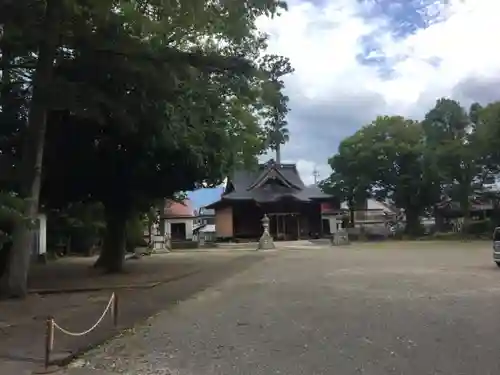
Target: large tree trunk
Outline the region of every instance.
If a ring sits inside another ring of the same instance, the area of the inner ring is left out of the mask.
[[[471,203],[470,199],[473,192],[472,186],[472,178],[470,175],[470,171],[467,167],[463,172],[459,188],[459,197],[460,209],[463,215],[463,221],[462,232],[464,233],[468,232],[470,226],[471,216]]]
[[[436,232],[442,232],[444,228],[444,218],[442,214],[439,209],[435,206],[433,209],[434,213],[435,225]]]
[[[126,250],[126,226],[128,218],[127,212],[124,210],[113,210],[106,207],[106,230],[104,238],[103,245],[100,255],[94,266],[97,268],[101,268],[109,273],[116,273],[121,272],[123,268]]]
[[[355,209],[356,209],[354,200],[352,199],[348,199],[348,206],[350,218],[350,225],[353,229],[355,226]]]
[[[46,126],[47,102],[50,96],[48,92],[52,80],[53,70],[53,64],[57,51],[59,39],[60,13],[62,4],[59,0],[47,0],[47,4],[37,64],[33,79],[33,92],[28,115],[28,125],[24,138],[20,174],[20,192],[22,197],[26,199],[26,205],[23,213],[26,218],[33,221],[37,218],[41,183],[42,165]],[[25,297],[27,293],[27,281],[33,238],[31,229],[26,224],[18,224],[14,230],[13,237],[13,245],[10,256],[7,272],[2,283],[3,292],[11,297]]]
[[[418,210],[407,208],[409,209],[405,209],[406,223],[405,229],[405,233],[409,235],[420,235],[422,232],[422,228],[420,220],[420,216]]]
[[[461,210],[463,215],[464,221],[463,220],[462,232],[465,233],[468,231],[470,224],[471,217],[470,212],[470,207],[469,194],[467,194],[467,195],[461,198],[460,207]]]

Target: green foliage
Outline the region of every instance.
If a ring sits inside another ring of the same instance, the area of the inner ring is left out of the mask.
[[[427,114],[422,124],[425,130],[425,139],[427,147],[432,150],[438,171],[443,193],[460,203],[463,212],[469,212],[469,201],[471,196],[476,190],[480,189],[489,175],[490,171],[485,165],[484,159],[485,155],[484,138],[480,136],[482,125],[480,119],[481,109],[478,104],[473,104],[468,114],[458,102],[448,99],[441,99],[436,102],[436,106]]]
[[[68,246],[72,253],[88,253],[91,248],[97,244],[102,236],[106,227],[104,219],[104,209],[101,203],[94,203],[74,202],[61,209],[52,209],[47,214],[47,241],[48,251],[52,251],[61,246]]]
[[[141,0],[23,0],[0,4],[0,21],[5,35],[0,39],[2,80],[0,155],[2,172],[12,168],[14,173],[4,173],[8,188],[18,192],[30,204],[25,210],[29,217],[35,214],[39,199],[39,184],[42,188],[41,201],[47,208],[68,216],[65,225],[77,231],[96,230],[85,223],[69,222],[71,218],[82,218],[68,213],[72,204],[102,204],[107,229],[123,238],[125,222],[138,213],[145,213],[160,200],[201,185],[210,186],[220,183],[223,177],[237,165],[253,165],[266,147],[267,128],[260,126],[273,116],[282,118],[287,108],[279,105],[284,99],[278,78],[291,69],[287,60],[278,56],[263,56],[267,37],[258,31],[255,22],[259,16],[274,16],[287,7],[281,0],[247,0],[229,2]],[[123,241],[108,235],[115,259],[119,259]],[[20,250],[29,236],[27,232],[15,243]]]
[[[490,219],[485,219],[485,220],[481,220],[470,222],[465,229],[465,233],[478,236],[485,234],[486,232],[490,237],[495,227]]]
[[[136,247],[146,247],[147,243],[144,239],[144,233],[145,227],[140,215],[135,215],[137,216],[131,218],[127,223],[127,227],[126,246],[128,252],[133,252]]]
[[[354,207],[357,201],[361,202],[369,197],[387,200],[405,211],[407,224],[406,231],[413,234],[419,233],[420,216],[431,212],[444,195],[459,203],[461,212],[465,219],[464,231],[471,237],[491,230],[493,224],[489,221],[471,223],[469,218],[471,199],[479,194],[485,198],[484,185],[494,181],[495,175],[499,172],[500,158],[500,103],[492,103],[484,107],[475,102],[467,112],[457,101],[445,98],[437,100],[435,107],[427,113],[422,121],[418,122],[398,116],[384,116],[363,127],[353,135],[342,141],[336,154],[328,160],[333,172],[330,177],[321,183],[322,189],[347,201],[350,207]]]
[[[289,98],[283,94],[284,84],[283,77],[290,74],[294,71],[288,59],[280,56],[271,55],[265,57],[261,63],[261,70],[264,71],[268,79],[263,86],[263,99],[267,106],[264,116],[266,119],[265,123],[267,135],[267,142],[270,149],[279,152],[280,146],[286,143],[289,139],[289,132],[287,128],[286,116],[289,110],[288,106]]]
[[[334,194],[347,201],[350,207],[354,207],[356,201],[363,201],[369,197],[387,200],[405,211],[407,223],[406,232],[418,233],[421,215],[429,213],[444,195],[460,204],[461,210],[465,214],[466,224],[463,228],[469,228],[470,198],[484,190],[484,185],[493,181],[500,162],[498,151],[500,147],[500,108],[496,102],[484,107],[474,102],[468,112],[456,101],[444,98],[438,100],[435,106],[425,116],[422,123],[396,116],[388,116],[380,117],[340,143],[338,153],[328,159],[333,171],[331,176],[321,183],[323,190]]]
[[[12,245],[12,236],[15,225],[26,222],[29,224],[29,222],[23,214],[23,210],[25,202],[15,194],[11,192],[0,191],[0,278],[5,274],[10,257]]]
[[[378,118],[374,121],[343,141],[339,147],[339,153],[329,160],[334,172],[326,184],[330,184],[330,189],[334,194],[336,189],[341,197],[347,200],[351,206],[364,202],[369,196],[392,201],[398,206],[406,210],[409,231],[418,231],[418,217],[431,200],[432,186],[426,167],[428,162],[424,154],[424,145],[422,141],[423,129],[419,123],[396,116],[383,116]]]
[[[333,171],[333,173],[326,179],[320,182],[319,186],[325,193],[330,194],[336,197],[341,201],[347,202],[350,213],[350,222],[351,226],[355,226],[354,217],[354,213],[356,209],[361,208],[365,200],[370,195],[368,191],[371,183],[367,173],[363,173],[364,168],[363,163],[360,145],[355,136],[352,138],[348,138],[341,142],[338,154],[332,157],[328,161]]]
[[[478,124],[477,131],[477,137],[484,151],[483,156],[483,161],[486,168],[488,170],[495,174],[500,172],[499,165],[500,167],[500,101],[488,104],[487,106],[479,110],[477,124]]]
[[[0,251],[6,242],[8,242],[12,239],[11,236],[14,225],[18,222],[24,221],[25,217],[23,216],[22,211],[24,204],[23,200],[21,199],[15,194],[11,192],[0,192]]]
[[[485,231],[487,232],[476,233],[470,234],[472,233],[464,232],[461,233],[457,232],[437,232],[425,237],[417,238],[420,240],[440,241],[438,240],[447,241],[464,241],[491,240],[492,231]]]
[[[44,197],[48,203],[58,205],[68,201],[88,199],[100,201],[106,205],[128,210],[145,209],[154,199],[169,197],[181,190],[189,190],[201,183],[211,185],[220,183],[224,175],[237,164],[252,164],[264,148],[262,131],[259,124],[263,116],[270,117],[268,108],[274,108],[277,97],[281,97],[281,88],[269,90],[269,84],[288,64],[278,57],[264,57],[259,69],[247,69],[260,64],[253,60],[265,45],[262,36],[255,32],[252,22],[259,14],[276,11],[281,5],[277,3],[253,1],[243,6],[225,3],[227,13],[201,2],[194,2],[194,8],[168,8],[159,2],[152,4],[155,16],[143,15],[137,19],[136,8],[130,4],[123,8],[123,14],[108,14],[105,22],[95,21],[94,32],[86,38],[71,40],[68,47],[78,52],[60,60],[56,66],[56,75],[58,84],[57,109],[50,112],[45,161]],[[173,25],[191,22],[175,41],[176,49],[168,46],[166,36],[178,31]],[[129,53],[109,53],[109,40],[113,40],[113,50],[133,51]],[[224,23],[216,22],[217,30],[213,30],[216,15],[225,19]],[[128,25],[131,18],[142,27]],[[193,19],[185,20],[186,12],[192,15]],[[64,179],[64,190],[58,189]],[[139,14],[147,8],[139,7]],[[241,19],[242,12],[249,13]]]

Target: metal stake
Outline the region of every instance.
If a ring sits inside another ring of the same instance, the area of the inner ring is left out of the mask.
[[[44,363],[46,371],[49,367],[50,363],[50,359],[54,344],[54,321],[53,317],[49,316],[48,315],[46,322],[46,333],[45,352]]]

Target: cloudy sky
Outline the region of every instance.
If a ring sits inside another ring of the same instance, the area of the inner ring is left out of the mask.
[[[270,35],[269,52],[289,57],[296,72],[287,78],[286,87],[291,109],[288,119],[291,138],[281,154],[284,161],[296,162],[304,183],[313,183],[313,171],[316,166],[322,179],[331,173],[326,160],[336,152],[339,142],[379,115],[397,114],[420,119],[439,97],[451,97],[467,105],[474,101],[483,103],[500,99],[500,0],[288,0],[289,10],[277,19],[260,19],[259,27]],[[202,205],[218,199],[221,192],[199,192]]]
[[[315,165],[323,178],[329,174],[328,157],[335,153],[339,142],[380,114],[399,114],[419,119],[438,97],[446,96],[458,99],[465,105],[473,101],[485,102],[500,99],[500,0],[289,0],[289,11],[278,18],[260,20],[259,27],[270,35],[269,52],[281,54],[290,58],[296,72],[286,79],[286,91],[290,98],[291,111],[288,118],[291,140],[283,149],[283,160],[297,162],[302,178],[308,183],[313,183],[312,173]]]

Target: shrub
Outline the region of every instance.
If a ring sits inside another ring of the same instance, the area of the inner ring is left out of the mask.
[[[126,236],[126,248],[128,252],[134,252],[135,248],[140,247],[147,247],[147,242],[144,238],[144,226],[143,222],[139,216],[138,216],[128,221],[126,231],[127,231]]]
[[[466,234],[475,235],[483,235],[488,234],[489,236],[492,232],[494,228],[492,222],[488,219],[484,220],[476,221],[471,222],[466,226],[465,231]]]
[[[195,249],[199,247],[199,245],[197,241],[185,240],[176,240],[171,242],[172,249]]]
[[[0,249],[7,243],[11,240],[11,236],[13,228],[17,221],[23,220],[22,211],[25,202],[14,193],[0,191]]]
[[[475,234],[464,233],[456,232],[437,232],[432,235],[420,238],[422,240],[433,240],[456,241],[464,241],[482,239],[491,239],[491,233]]]
[[[25,219],[22,213],[24,201],[15,194],[15,193],[0,191],[0,278],[6,270],[10,251],[12,244],[12,232],[15,224]]]

